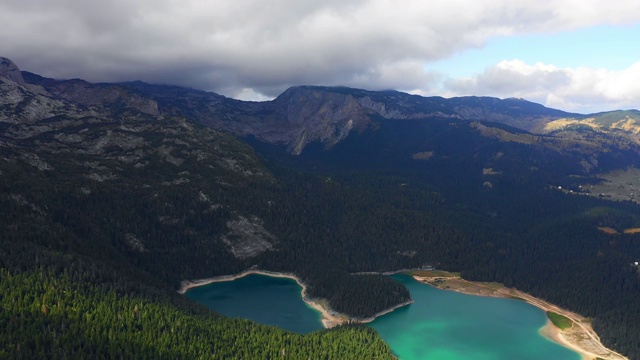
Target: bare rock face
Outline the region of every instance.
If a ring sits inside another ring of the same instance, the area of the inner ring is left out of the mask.
[[[76,80],[57,81],[46,87],[49,92],[54,95],[67,100],[87,106],[96,106],[120,103],[147,114],[156,115],[160,115],[157,102],[151,99],[147,99],[124,88],[116,84],[94,84],[81,80]]]
[[[352,95],[311,88],[297,87],[288,90],[275,100],[278,109],[276,117],[285,124],[290,133],[289,138],[289,151],[294,154],[299,155],[307,144],[313,142],[320,142],[329,148],[348,136],[352,129],[363,129],[370,120],[365,111]]]
[[[3,77],[21,85],[25,85],[25,82],[22,76],[20,69],[9,59],[4,57],[0,57],[0,77]]]
[[[223,242],[227,245],[234,256],[239,259],[245,259],[252,258],[264,252],[273,250],[273,245],[278,239],[266,230],[263,226],[262,220],[254,216],[249,218],[241,216],[237,216],[237,218],[227,222],[227,226],[230,231],[222,237]]]

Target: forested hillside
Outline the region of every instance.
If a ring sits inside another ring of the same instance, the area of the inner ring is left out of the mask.
[[[0,331],[0,358],[15,359],[121,358],[154,359],[194,358],[225,359],[233,358],[256,359],[272,358],[301,359],[375,358],[392,359],[389,348],[372,329],[361,326],[348,326],[301,335],[258,324],[245,320],[224,318],[188,301],[156,281],[154,277],[141,272],[124,263],[101,261],[68,252],[53,251],[30,243],[14,244],[3,242],[0,281],[3,290],[0,302],[2,331]],[[39,234],[52,245],[65,240],[49,234]]]
[[[10,358],[122,357],[171,358],[213,357],[270,358],[370,358],[390,356],[389,349],[369,328],[351,327],[301,336],[243,321],[224,319],[190,303],[175,292],[181,280],[236,273],[251,267],[297,274],[308,286],[309,296],[326,299],[334,310],[362,319],[410,299],[407,288],[381,275],[353,275],[429,266],[461,272],[469,280],[499,281],[590,317],[605,343],[632,358],[640,357],[640,287],[637,268],[631,265],[640,258],[640,233],[623,233],[624,229],[640,227],[640,210],[636,203],[607,201],[582,191],[578,185],[598,181],[597,172],[639,165],[637,143],[589,128],[562,130],[563,135],[535,134],[504,124],[510,119],[543,123],[547,117],[568,115],[520,101],[479,98],[455,99],[440,107],[437,97],[424,100],[396,92],[378,93],[340,89],[324,98],[325,88],[296,88],[274,102],[247,104],[209,93],[140,83],[90,84],[79,80],[60,82],[27,74],[25,83],[0,78],[0,266],[2,273],[1,354]],[[290,141],[276,131],[288,122],[300,121],[299,145],[293,153]],[[222,123],[246,136],[240,139],[206,126]],[[268,142],[249,133],[259,128],[280,141]],[[476,119],[483,115],[507,119],[500,124]],[[306,136],[311,130],[330,136],[324,140]],[[304,123],[327,117],[331,126]],[[618,230],[616,235],[601,231],[602,226]]]
[[[0,143],[0,282],[3,290],[0,295],[0,358],[220,358],[391,358],[389,348],[369,327],[346,327],[302,336],[245,321],[222,318],[190,302],[175,292],[180,280],[237,272],[252,265],[260,253],[276,251],[282,241],[263,227],[263,221],[254,215],[283,188],[248,146],[222,133],[216,132],[180,117],[165,117],[139,112],[125,105],[98,108],[63,102],[4,81]],[[247,254],[238,250],[243,241],[255,241],[247,233],[260,228],[267,244]],[[380,300],[394,303],[393,296]]]

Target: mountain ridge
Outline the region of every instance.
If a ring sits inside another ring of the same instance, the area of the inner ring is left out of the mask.
[[[437,96],[425,97],[405,93],[394,90],[372,91],[340,86],[326,86],[304,85],[290,87],[273,100],[258,102],[236,100],[211,92],[168,85],[154,85],[138,81],[119,83],[105,83],[93,84],[80,80],[57,80],[45,78],[28,72],[22,72],[22,76],[28,84],[40,86],[57,96],[86,105],[120,102],[151,114],[181,114],[195,119],[208,126],[242,137],[252,136],[268,143],[285,145],[290,153],[299,155],[308,144],[316,142],[328,148],[343,140],[352,131],[360,132],[371,125],[370,116],[376,116],[394,120],[446,118],[456,121],[485,121],[503,124],[536,134],[544,134],[565,129],[567,124],[585,124],[593,130],[619,136],[628,136],[621,128],[585,121],[592,118],[599,119],[601,114],[578,114],[550,108],[523,99],[470,96],[447,98]],[[636,133],[640,132],[639,121],[633,121],[625,126]],[[628,111],[610,111],[609,117],[620,115],[620,121]]]

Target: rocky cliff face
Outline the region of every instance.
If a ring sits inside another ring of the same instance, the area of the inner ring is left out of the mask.
[[[4,57],[0,57],[0,78],[4,78],[19,84],[24,85],[24,80],[21,73],[20,69],[9,59]]]
[[[290,152],[294,154],[300,154],[306,145],[313,142],[320,142],[330,147],[341,141],[354,129],[364,129],[370,122],[367,110],[350,94],[333,93],[322,89],[317,89],[300,87],[290,89],[274,100],[276,110],[274,116],[284,127],[289,129],[288,143]]]

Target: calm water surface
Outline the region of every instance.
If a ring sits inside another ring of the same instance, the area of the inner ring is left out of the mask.
[[[496,360],[530,359],[577,360],[581,358],[578,354],[546,339],[537,333],[546,322],[546,316],[542,310],[519,300],[473,296],[450,291],[440,290],[420,283],[406,275],[394,275],[393,278],[405,284],[410,290],[414,303],[406,307],[401,308],[370,323],[390,345],[395,354],[402,360],[424,359],[435,360],[456,360],[461,359]]]
[[[394,353],[402,360],[428,359],[433,360],[502,360],[526,359],[580,360],[580,355],[552,342],[539,335],[538,331],[547,321],[543,311],[522,301],[474,296],[436,289],[418,282],[406,275],[393,275],[394,279],[405,284],[411,292],[414,303],[381,317],[370,323],[389,344]],[[226,316],[247,318],[258,322],[277,326],[300,333],[323,329],[319,313],[304,303],[300,297],[301,288],[294,280],[260,275],[250,275],[234,281],[215,283],[187,290],[186,296]]]
[[[301,300],[301,288],[293,279],[273,277],[256,274],[252,274],[232,281],[218,282],[190,289],[184,294],[188,297],[220,314],[230,317],[237,317],[246,318],[263,324],[274,325],[292,331],[300,333],[306,333],[324,328],[321,322],[321,314]]]

